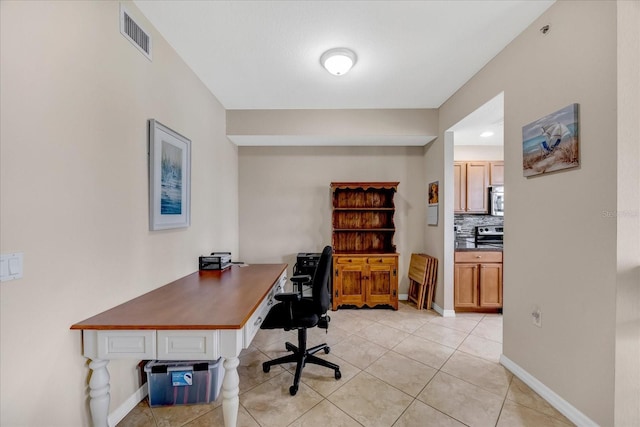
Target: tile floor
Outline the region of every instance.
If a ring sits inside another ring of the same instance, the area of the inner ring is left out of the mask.
[[[410,304],[401,301],[399,311],[387,309],[342,309],[329,313],[332,319],[328,333],[317,328],[309,331],[309,347],[326,341],[331,347],[330,355],[319,354],[341,366],[342,378],[335,381],[332,370],[314,365],[305,366],[298,394],[292,398],[288,391],[293,379],[294,365],[272,367],[270,373],[263,373],[261,366],[263,361],[285,355],[284,341],[296,342],[296,333],[261,329],[250,347],[242,352],[239,365],[240,386],[238,427],[336,427],[491,426],[506,427],[529,426],[569,426],[573,424],[498,363],[502,347],[502,316],[494,314],[460,314],[454,318],[444,318],[429,310],[420,311]],[[119,423],[117,427],[188,427],[223,426],[221,397],[211,404],[150,408],[146,398]]]

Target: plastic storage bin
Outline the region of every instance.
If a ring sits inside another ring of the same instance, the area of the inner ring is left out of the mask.
[[[220,391],[224,374],[224,370],[222,366],[222,359],[215,361],[149,361],[144,368],[148,379],[149,403],[150,407],[206,403],[216,401]]]

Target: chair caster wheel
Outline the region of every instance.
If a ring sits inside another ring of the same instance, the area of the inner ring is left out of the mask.
[[[296,386],[291,386],[289,389],[290,395],[295,396],[298,390],[298,387]]]
[[[265,364],[263,364],[262,368],[264,373],[268,373],[270,370],[270,366]]]
[[[329,354],[330,352],[330,346],[329,348],[328,346],[324,348],[324,352],[325,354]]]
[[[341,378],[341,372],[338,370],[336,370],[334,375],[336,380],[342,379]]]

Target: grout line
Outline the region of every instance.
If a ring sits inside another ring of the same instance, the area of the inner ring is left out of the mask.
[[[507,388],[507,392],[505,394],[498,416],[496,420],[495,426],[497,427],[497,425],[499,421],[503,411],[505,403],[506,402],[509,391],[510,388],[513,381],[514,376],[512,374],[511,380],[510,378],[509,384]]]

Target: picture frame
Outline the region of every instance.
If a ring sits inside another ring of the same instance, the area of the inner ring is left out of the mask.
[[[191,141],[187,138],[171,129],[154,119],[150,119],[149,124],[148,159],[149,179],[149,227],[151,231],[186,227],[190,226],[191,148]]]
[[[531,177],[572,168],[580,167],[579,148],[579,104],[574,103],[522,127],[523,143],[523,177]]]
[[[428,184],[427,210],[427,225],[438,225],[438,217],[439,195],[439,181],[435,181]]]

